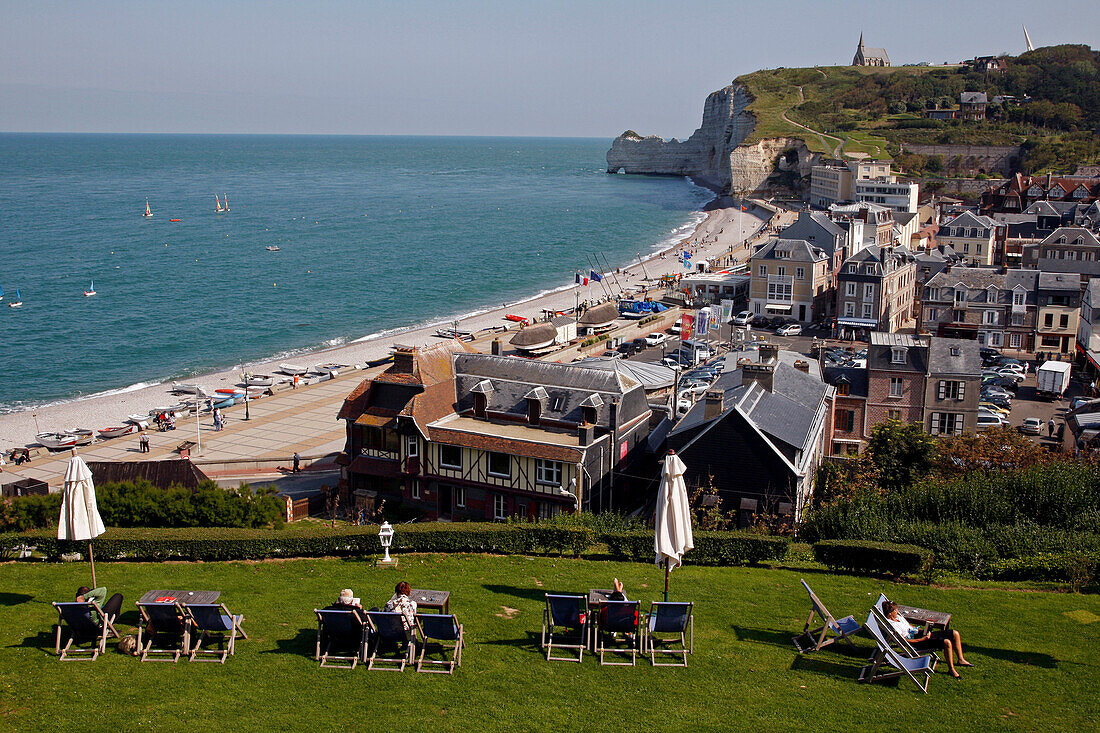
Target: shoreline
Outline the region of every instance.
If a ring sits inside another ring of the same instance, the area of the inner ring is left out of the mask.
[[[668,255],[684,247],[703,259],[726,252],[736,244],[741,227],[739,223],[740,207],[721,208],[722,197],[716,196],[691,215],[691,219],[669,233],[669,237],[652,245],[654,249],[619,268],[604,272],[603,286],[590,282],[589,286],[568,284],[544,290],[500,306],[476,309],[467,313],[367,335],[338,345],[285,351],[264,360],[243,364],[244,368],[255,373],[272,373],[280,362],[298,362],[311,367],[319,362],[333,361],[355,365],[386,357],[394,343],[420,345],[437,342],[434,332],[458,322],[460,330],[476,333],[509,325],[504,317],[509,311],[520,310],[519,315],[529,318],[539,317],[543,309],[563,311],[572,309],[576,300],[600,301],[608,299],[608,290],[614,294],[656,282],[661,275],[683,272],[678,259]],[[33,444],[37,433],[83,428],[97,430],[105,426],[119,424],[129,414],[143,414],[152,408],[174,401],[167,388],[174,380],[202,384],[208,391],[237,384],[241,364],[231,368],[180,379],[149,380],[95,394],[0,414],[0,450]],[[744,235],[749,239],[767,220],[750,211],[745,213]],[[682,228],[683,236],[669,240]],[[729,233],[724,230],[731,224],[737,228]]]

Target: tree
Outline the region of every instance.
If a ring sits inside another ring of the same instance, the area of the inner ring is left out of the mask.
[[[961,475],[976,470],[997,470],[1024,469],[1049,462],[1058,456],[1020,433],[1014,428],[1007,426],[988,430],[977,434],[944,438],[939,442],[938,471],[943,476]]]
[[[879,485],[884,491],[891,492],[907,488],[916,480],[927,474],[936,464],[938,456],[937,446],[934,438],[925,433],[921,424],[910,424],[895,420],[890,420],[874,427],[868,443],[868,453],[879,474]]]
[[[943,171],[944,167],[943,161],[941,157],[937,155],[933,155],[928,157],[926,166],[926,170],[933,173],[939,173]]]

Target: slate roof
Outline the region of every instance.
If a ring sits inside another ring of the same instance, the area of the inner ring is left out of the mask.
[[[977,341],[937,337],[932,337],[928,351],[929,373],[933,375],[944,374],[952,375],[979,376],[982,368],[982,363],[980,355],[980,346]]]
[[[824,382],[836,386],[845,380],[849,386],[849,396],[866,398],[868,394],[868,382],[866,369],[855,367],[838,367],[832,366],[824,368]]]
[[[817,211],[802,211],[794,223],[780,231],[780,236],[785,239],[810,241],[815,246],[822,247],[829,255],[833,253],[837,244],[843,245],[848,231],[831,220],[825,212]]]
[[[941,234],[944,228],[973,227],[978,227],[992,229],[996,227],[996,222],[989,217],[975,214],[969,211],[965,211],[941,225]],[[952,236],[946,234],[943,236]]]
[[[1076,294],[1080,289],[1080,277],[1073,273],[1062,273],[1040,272],[1038,279],[1038,290],[1067,291]]]
[[[987,103],[988,99],[985,92],[969,92],[965,91],[960,93],[959,100],[961,104],[983,104]]]
[[[1063,235],[1066,239],[1065,245],[1100,247],[1100,242],[1094,234],[1083,227],[1059,227],[1050,234],[1047,238],[1042,241],[1042,245],[1055,244],[1062,244],[1059,240]]]
[[[867,368],[876,370],[918,372],[924,374],[927,370],[927,343],[919,338],[908,335],[873,331],[870,335],[871,340],[868,347]],[[893,364],[893,351],[894,347],[904,347],[906,351],[906,360],[904,364]]]
[[[757,260],[761,259],[800,262],[816,262],[827,258],[823,249],[804,240],[796,239],[788,239],[776,238],[768,241],[752,255],[752,259]],[[790,256],[777,257],[776,252],[785,253]]]

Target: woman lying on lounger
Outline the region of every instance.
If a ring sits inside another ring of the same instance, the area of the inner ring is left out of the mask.
[[[882,605],[882,610],[886,618],[894,629],[904,638],[913,643],[927,643],[932,644],[942,642],[948,667],[952,677],[961,678],[955,667],[955,657],[957,656],[959,666],[970,667],[974,665],[965,659],[963,652],[959,631],[943,629],[926,630],[913,626],[901,616],[898,610],[898,604],[892,601],[885,601]]]

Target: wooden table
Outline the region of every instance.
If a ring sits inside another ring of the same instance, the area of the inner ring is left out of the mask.
[[[908,621],[922,624],[926,624],[930,627],[938,627],[946,630],[949,626],[953,614],[943,612],[939,612],[915,607],[905,606],[898,604],[898,610],[899,614]]]
[[[449,614],[449,602],[450,592],[446,591],[419,589],[411,589],[409,598],[416,603],[418,612],[425,609],[430,609],[443,614]]]
[[[614,591],[610,589],[590,589],[588,593],[588,603],[590,607],[593,606],[600,605],[608,601],[610,596]]]
[[[138,602],[139,604],[152,603],[158,602],[157,598],[172,598],[181,603],[208,604],[215,603],[220,596],[220,591],[192,591],[170,590],[151,590],[142,595]]]

